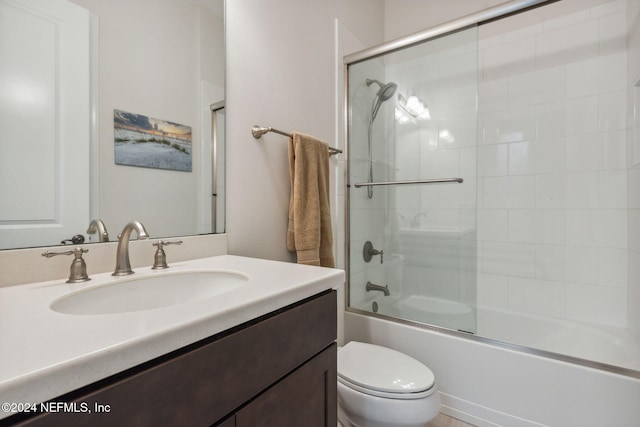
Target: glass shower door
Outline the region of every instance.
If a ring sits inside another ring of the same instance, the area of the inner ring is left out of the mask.
[[[348,65],[348,175],[349,307],[403,319],[472,333],[476,333],[476,239],[477,33],[476,28],[471,28],[391,53]]]

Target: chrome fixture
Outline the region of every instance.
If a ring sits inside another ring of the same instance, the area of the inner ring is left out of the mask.
[[[379,182],[357,183],[353,184],[357,188],[364,187],[381,186],[396,185],[419,184],[429,184],[452,183],[462,183],[465,181],[461,178],[446,178],[444,179],[431,179],[417,180],[399,181]]]
[[[397,85],[395,83],[391,82],[385,84],[375,79],[366,79],[366,85],[369,86],[374,83],[376,83],[380,87],[374,99],[374,103],[372,104],[371,117],[371,121],[373,121],[377,115],[379,109],[382,103],[390,99],[395,93],[397,89]]]
[[[371,241],[367,241],[364,245],[363,250],[363,257],[365,262],[370,262],[373,256],[376,255],[380,255],[380,263],[383,264],[383,251],[381,250],[374,249],[373,245]]]
[[[86,232],[87,234],[91,234],[98,233],[98,242],[109,242],[109,235],[107,231],[106,227],[103,221],[99,219],[95,219],[91,221],[91,222]]]
[[[164,269],[169,268],[166,261],[166,256],[165,252],[163,248],[165,246],[174,244],[179,245],[183,243],[182,240],[170,241],[161,240],[152,244],[157,247],[154,257],[154,263],[152,269]]]
[[[125,226],[118,238],[118,244],[116,258],[116,265],[114,273],[111,275],[118,276],[129,275],[133,273],[130,263],[129,252],[129,243],[132,231],[136,231],[139,240],[147,239],[149,236],[143,224],[138,221],[132,221]]]
[[[41,255],[48,258],[55,256],[62,255],[75,255],[74,260],[71,262],[69,279],[65,283],[76,283],[85,282],[91,280],[87,274],[85,261],[82,257],[83,253],[88,252],[88,249],[84,249],[80,247],[76,247],[71,250],[55,252],[50,251],[46,251]]]
[[[368,178],[369,182],[373,182],[373,175],[372,134],[373,123],[376,116],[382,103],[392,98],[397,89],[397,85],[395,83],[391,82],[385,84],[375,79],[366,79],[366,85],[369,86],[374,83],[378,85],[379,89],[376,94],[373,101],[368,126]],[[368,186],[367,191],[368,198],[372,200],[373,194],[373,188],[369,187]]]
[[[499,19],[508,15],[518,13],[528,9],[541,6],[558,1],[559,0],[514,0],[502,3],[495,6],[478,11],[427,29],[392,40],[379,45],[344,56],[344,64],[351,64],[379,56],[435,38],[450,33],[488,21],[495,19]]]
[[[291,134],[271,127],[265,127],[254,125],[252,128],[252,134],[255,139],[259,139],[265,134],[271,132],[279,134],[291,138]],[[339,149],[333,147],[329,147],[329,155],[332,156],[338,154],[343,153],[343,151]]]
[[[390,294],[388,287],[388,285],[384,285],[384,286],[371,283],[373,282],[368,281],[366,284],[366,290],[367,292],[372,291],[382,291],[385,296],[389,296]]]

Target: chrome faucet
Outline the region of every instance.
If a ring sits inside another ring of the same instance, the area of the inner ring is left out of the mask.
[[[389,296],[390,294],[388,287],[388,285],[384,285],[384,286],[371,283],[369,280],[366,284],[366,291],[382,291],[385,296]]]
[[[114,273],[111,275],[120,276],[132,274],[133,272],[131,268],[129,254],[129,244],[131,233],[136,230],[139,240],[143,240],[149,238],[149,236],[143,224],[138,221],[132,221],[125,226],[118,238],[118,244],[116,258],[116,265]]]
[[[95,219],[91,221],[91,222],[86,232],[87,234],[91,234],[98,233],[98,242],[109,242],[109,236],[105,225],[103,221],[99,219]]]

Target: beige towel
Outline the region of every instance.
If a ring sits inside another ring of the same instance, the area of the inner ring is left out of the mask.
[[[287,247],[289,251],[296,251],[298,263],[303,264],[331,267],[336,267],[334,262],[329,197],[329,153],[327,143],[308,135],[292,132],[292,136],[289,141],[289,158],[291,190],[287,236]]]

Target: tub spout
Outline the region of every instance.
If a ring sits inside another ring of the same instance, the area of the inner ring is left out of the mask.
[[[138,221],[132,221],[125,226],[118,238],[118,244],[116,258],[116,265],[114,273],[111,275],[120,276],[132,274],[133,272],[131,268],[129,254],[129,243],[132,231],[136,231],[139,240],[147,239],[149,236],[144,226]]]
[[[369,280],[366,284],[366,291],[382,291],[385,296],[389,296],[390,294],[388,287],[388,285],[384,285],[384,286],[371,283]]]

